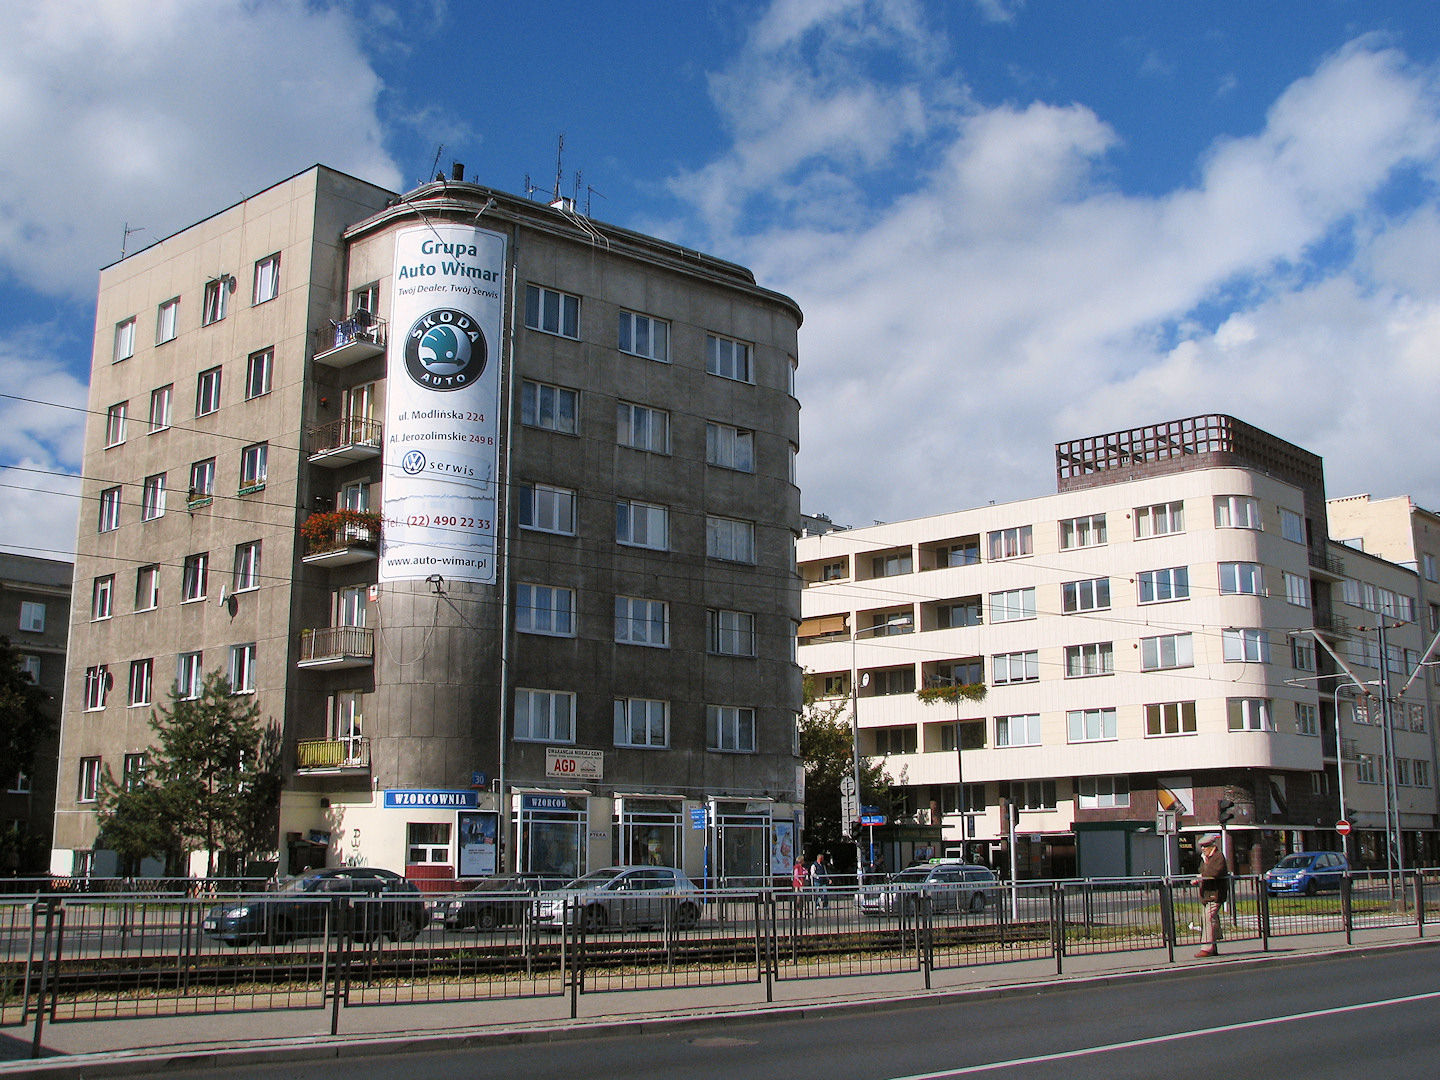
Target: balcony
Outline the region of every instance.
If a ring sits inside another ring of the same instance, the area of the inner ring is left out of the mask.
[[[1320,576],[1336,580],[1343,578],[1345,573],[1345,568],[1343,560],[1326,552],[1314,549],[1308,549],[1308,561],[1312,570],[1320,571]]]
[[[357,311],[352,317],[342,320],[331,320],[328,326],[318,329],[314,362],[338,369],[342,369],[383,353],[386,346],[386,323],[364,311]]]
[[[1313,615],[1313,625],[1316,630],[1331,636],[1348,634],[1349,630],[1349,621],[1346,617],[1330,611],[1324,611],[1316,610]]]
[[[309,462],[326,467],[337,468],[358,461],[375,458],[381,453],[381,422],[373,420],[347,417],[310,430],[307,434],[307,453]]]
[[[349,510],[314,513],[302,524],[301,531],[304,542],[303,564],[336,567],[377,559],[380,530],[380,519],[378,514]]]
[[[307,669],[337,669],[372,666],[374,661],[374,630],[362,627],[340,626],[301,630],[299,667]]]
[[[357,737],[341,739],[299,740],[296,745],[296,771],[309,774],[340,773],[354,771],[368,772],[371,766],[369,738]]]

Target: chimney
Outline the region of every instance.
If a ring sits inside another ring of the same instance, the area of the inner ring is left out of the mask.
[[[452,162],[452,180],[456,182],[463,182],[464,178],[464,163]]]

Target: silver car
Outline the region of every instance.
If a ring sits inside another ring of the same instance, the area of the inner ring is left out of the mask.
[[[561,927],[568,921],[572,925],[582,921],[588,930],[598,930],[613,926],[660,926],[666,924],[683,929],[693,927],[700,919],[702,900],[698,889],[681,870],[669,867],[645,866],[619,866],[594,871],[572,881],[560,889],[543,893],[536,902],[536,921],[540,926]]]
[[[998,881],[994,872],[984,866],[954,862],[941,862],[911,866],[892,876],[881,886],[866,886],[857,894],[857,904],[863,913],[870,916],[880,916],[916,910],[926,902],[932,912],[961,911],[982,912],[995,897]]]

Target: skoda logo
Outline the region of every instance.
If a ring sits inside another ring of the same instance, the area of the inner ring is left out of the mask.
[[[460,389],[474,382],[484,370],[487,360],[487,349],[484,335],[475,320],[465,312],[442,307],[429,312],[417,319],[407,334],[404,351],[406,371],[415,383],[432,390],[449,391]]]

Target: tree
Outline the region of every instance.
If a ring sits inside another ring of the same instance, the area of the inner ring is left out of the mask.
[[[32,776],[35,756],[40,744],[54,731],[55,721],[44,709],[51,696],[35,684],[30,675],[21,669],[19,655],[6,637],[0,637],[0,764],[0,781],[13,782],[18,771]],[[15,869],[29,867],[42,857],[38,839],[17,831],[5,830],[0,833],[0,866]]]
[[[854,858],[854,844],[842,827],[840,786],[842,778],[853,774],[853,743],[849,712],[850,699],[817,699],[811,675],[806,674],[804,682],[804,707],[799,720],[800,753],[806,774],[805,819],[807,846],[813,850],[824,850],[847,866]],[[888,810],[890,801],[890,781],[881,764],[860,758],[860,803]]]
[[[150,718],[157,742],[142,767],[117,782],[106,770],[99,797],[103,842],[129,860],[162,854],[173,869],[185,852],[201,849],[207,852],[207,873],[214,875],[216,855],[221,849],[241,857],[273,849],[281,783],[279,729],[261,723],[258,706],[232,694],[228,681],[217,671],[206,676],[200,696],[183,700],[173,688],[169,705]]]

